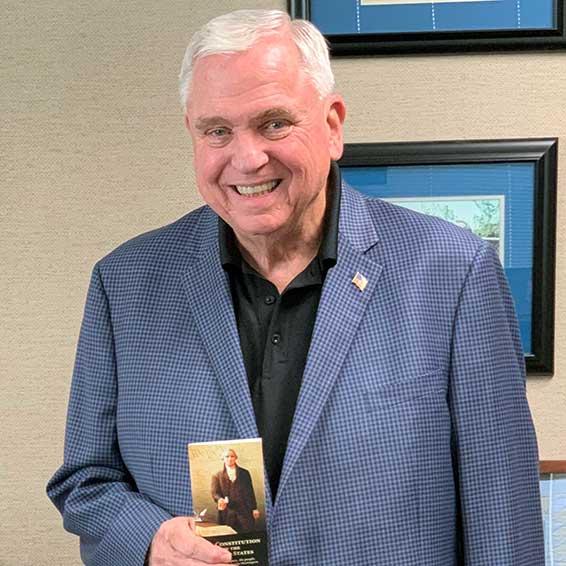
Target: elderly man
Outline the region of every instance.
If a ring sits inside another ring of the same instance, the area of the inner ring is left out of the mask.
[[[335,161],[341,157],[345,104],[335,92],[324,39],[311,25],[275,11],[243,11],[216,18],[196,34],[185,56],[181,77],[185,122],[192,137],[197,185],[207,205],[168,226],[129,241],[100,261],[94,268],[79,345],[70,403],[64,464],[50,482],[48,493],[64,515],[65,528],[80,535],[82,558],[86,564],[116,566],[149,564],[191,565],[228,563],[231,555],[194,535],[186,447],[187,443],[263,436],[267,480],[267,516],[271,566],[313,566],[339,564],[405,566],[415,565],[534,566],[543,564],[536,443],[525,395],[523,358],[511,300],[494,248],[458,227],[380,201],[368,200],[343,183]]]

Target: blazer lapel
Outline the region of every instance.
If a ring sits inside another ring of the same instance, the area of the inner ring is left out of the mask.
[[[230,293],[229,280],[220,263],[218,242],[216,238],[210,241],[203,254],[195,256],[187,271],[183,276],[183,283],[195,322],[223,392],[233,419],[242,438],[253,438],[258,436],[245,368],[241,351],[237,327]]]
[[[328,272],[322,292],[312,339],[288,444],[279,487],[280,493],[316,424],[338,376],[366,309],[377,287],[382,267],[364,255],[377,241],[376,231],[361,196],[344,184],[342,193],[337,264]],[[359,273],[368,282],[363,291],[351,280]]]

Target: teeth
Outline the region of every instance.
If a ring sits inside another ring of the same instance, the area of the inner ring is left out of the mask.
[[[236,185],[236,188],[239,194],[244,195],[257,195],[270,192],[277,186],[279,182],[278,180],[268,182],[259,185],[249,186]]]

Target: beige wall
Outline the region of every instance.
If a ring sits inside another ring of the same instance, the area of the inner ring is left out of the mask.
[[[1,463],[0,468],[0,565],[78,565],[77,540],[62,531],[60,519],[44,494],[44,484],[61,461],[65,411],[74,352],[90,270],[95,260],[129,237],[172,220],[200,203],[191,172],[190,150],[177,103],[176,82],[179,61],[189,36],[204,20],[233,8],[256,7],[286,7],[284,0],[227,0],[154,2],[146,0],[81,0],[37,1],[6,0],[2,6],[0,54],[1,137],[0,142],[0,214],[2,237],[0,272]],[[566,96],[566,53],[342,59],[335,62],[338,84],[348,103],[347,142],[555,136],[561,137],[559,191],[566,191],[566,114],[563,107]],[[558,195],[558,215],[556,339],[556,375],[551,379],[530,379],[528,389],[543,458],[566,459],[566,350],[560,347],[566,337],[566,197]]]

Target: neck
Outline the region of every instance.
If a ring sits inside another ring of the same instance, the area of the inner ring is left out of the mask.
[[[303,271],[317,254],[322,240],[325,202],[323,202],[323,208],[314,221],[307,223],[296,224],[292,226],[286,226],[280,232],[263,235],[255,235],[251,237],[244,235],[236,234],[239,249],[246,262],[265,278],[275,285],[280,294],[297,275]]]

